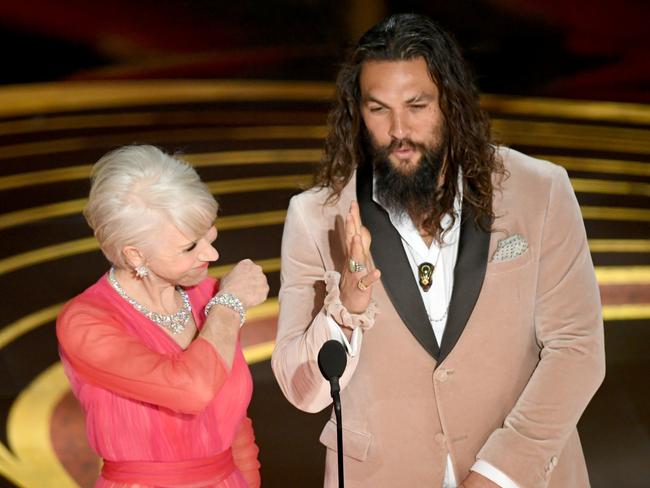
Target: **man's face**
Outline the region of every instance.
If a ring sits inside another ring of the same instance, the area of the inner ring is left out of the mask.
[[[444,130],[444,118],[439,106],[439,93],[436,85],[430,77],[425,59],[420,57],[411,60],[401,61],[368,61],[363,63],[360,74],[361,114],[375,152],[382,151],[388,153],[388,159],[396,171],[405,174],[411,174],[419,165],[423,155],[422,146],[434,151],[441,148]]]

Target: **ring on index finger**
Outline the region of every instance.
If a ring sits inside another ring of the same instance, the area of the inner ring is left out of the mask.
[[[348,265],[350,272],[358,272],[362,271],[366,269],[366,267],[364,264],[356,262],[356,261],[351,258],[350,257]]]
[[[359,279],[357,283],[358,290],[365,291],[369,288],[368,287],[367,285],[363,283],[362,279]]]

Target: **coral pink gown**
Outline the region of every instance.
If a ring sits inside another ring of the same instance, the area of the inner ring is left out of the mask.
[[[206,340],[198,337],[184,350],[162,329],[137,311],[116,293],[105,276],[65,305],[57,319],[57,333],[62,361],[74,392],[86,413],[86,428],[90,445],[105,461],[95,488],[176,487],[208,487],[233,488],[256,487],[260,485],[258,455],[251,422],[246,413],[252,392],[252,379],[238,342],[234,361],[230,372],[215,348]],[[187,289],[195,322],[200,330],[204,323],[203,308],[219,286],[215,280],[208,278],[196,286]]]

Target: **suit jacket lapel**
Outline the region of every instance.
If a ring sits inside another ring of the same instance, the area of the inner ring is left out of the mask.
[[[357,196],[363,223],[369,230],[372,236],[371,251],[374,262],[381,271],[381,280],[392,303],[402,320],[425,350],[435,358],[439,356],[439,348],[425,308],[401,241],[401,237],[390,221],[388,214],[372,200],[372,165],[366,164],[357,171]]]
[[[473,208],[463,205],[459,243],[456,265],[454,271],[454,284],[449,306],[447,322],[441,343],[440,352],[438,359],[438,365],[442,362],[452,350],[460,337],[477,301],[485,276],[490,238],[490,233],[482,230],[475,223]]]

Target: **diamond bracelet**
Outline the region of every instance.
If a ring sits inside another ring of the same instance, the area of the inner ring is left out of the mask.
[[[227,292],[220,292],[209,300],[209,301],[206,305],[204,311],[206,318],[214,305],[221,305],[231,309],[239,314],[240,318],[240,327],[244,325],[246,312],[244,307],[239,298],[232,294]]]

